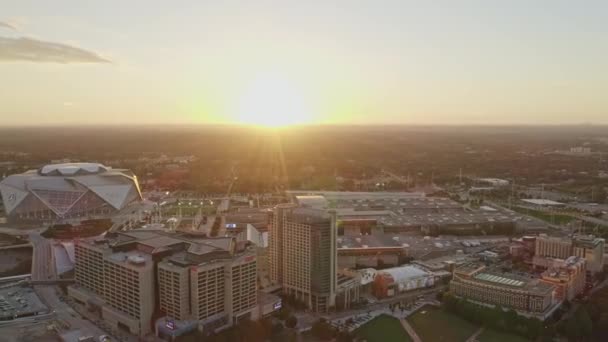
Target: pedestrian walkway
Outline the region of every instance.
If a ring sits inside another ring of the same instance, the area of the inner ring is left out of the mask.
[[[477,331],[466,340],[466,342],[475,342],[477,341],[477,337],[481,334],[482,334],[485,328],[484,327],[480,327]]]
[[[422,342],[421,338],[419,337],[413,328],[406,319],[401,319],[400,321],[403,327],[414,342]]]

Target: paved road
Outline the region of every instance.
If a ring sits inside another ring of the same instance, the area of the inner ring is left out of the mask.
[[[67,304],[61,301],[57,293],[58,289],[56,286],[48,285],[35,285],[34,289],[41,299],[47,306],[51,310],[52,316],[69,324],[70,329],[80,329],[85,332],[96,336],[105,335],[109,335],[89,321],[83,319]],[[55,260],[53,254],[53,250],[51,241],[44,238],[37,234],[30,234],[29,237],[33,247],[32,270],[32,280],[41,280],[56,279],[57,277],[55,266]]]
[[[30,243],[31,241],[33,247],[32,270],[32,280],[46,280],[55,278],[55,268],[51,242],[35,233],[29,235]]]

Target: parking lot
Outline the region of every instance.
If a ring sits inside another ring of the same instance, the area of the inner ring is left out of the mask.
[[[21,317],[34,316],[39,314],[46,313],[47,309],[45,305],[41,301],[36,294],[31,288],[26,288],[19,286],[13,286],[4,289],[0,289],[0,320],[9,320]]]

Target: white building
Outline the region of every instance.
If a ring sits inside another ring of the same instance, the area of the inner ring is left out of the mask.
[[[131,171],[123,169],[113,169],[97,163],[69,163],[47,165],[37,170],[30,170],[20,174],[11,175],[0,181],[0,192],[9,222],[53,222],[106,217],[121,210],[131,203],[142,200],[141,194],[137,178]]]

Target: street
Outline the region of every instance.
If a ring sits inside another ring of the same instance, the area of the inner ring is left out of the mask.
[[[54,317],[68,324],[70,329],[78,329],[91,335],[97,336],[104,335],[108,335],[108,333],[102,330],[89,321],[83,319],[67,304],[61,301],[57,293],[59,290],[56,286],[50,285],[35,285],[34,289],[40,298],[47,306],[51,312],[50,319]],[[33,246],[32,269],[32,280],[48,280],[57,278],[51,241],[44,238],[37,234],[33,233],[28,236]],[[23,324],[32,324],[25,321]]]

